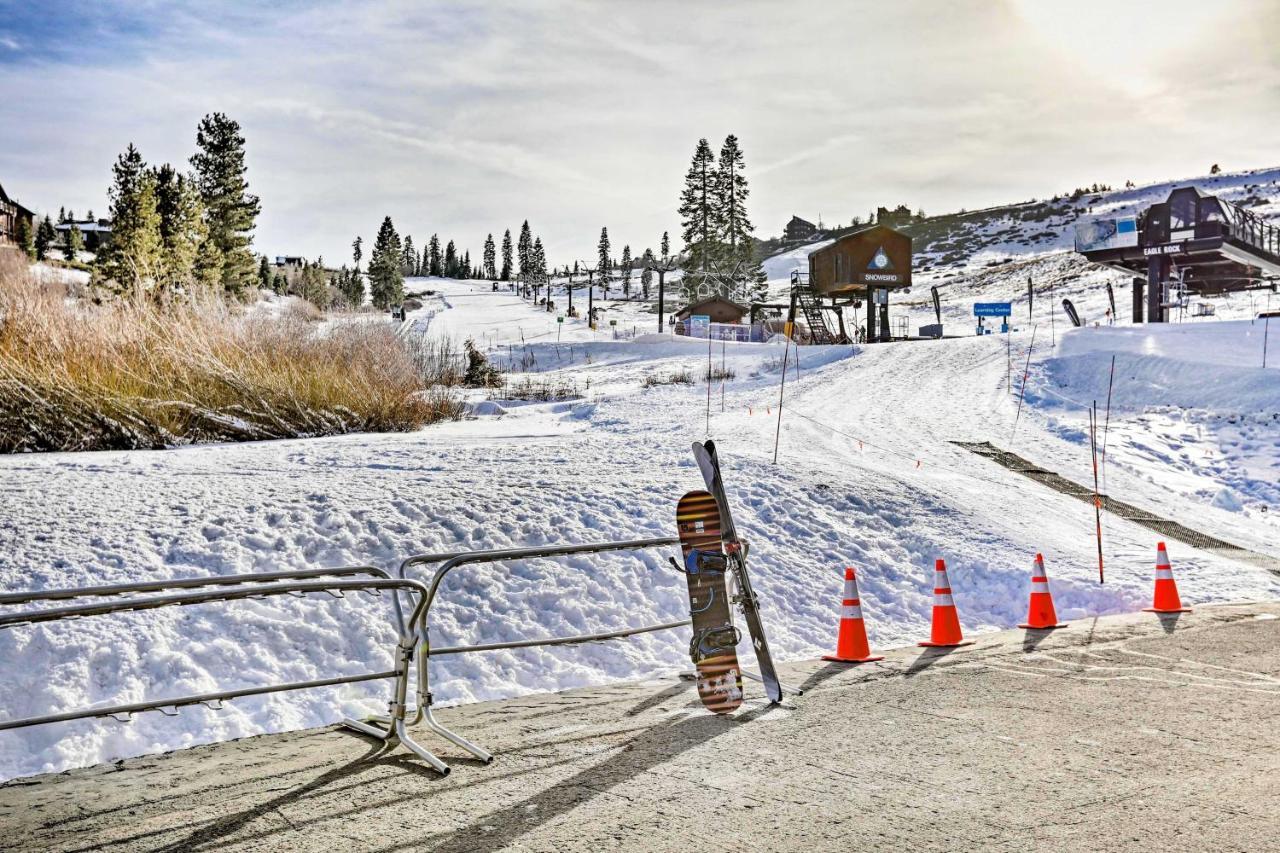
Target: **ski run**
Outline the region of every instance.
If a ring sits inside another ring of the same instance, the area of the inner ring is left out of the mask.
[[[605,322],[597,332],[482,282],[411,278],[406,289],[433,291],[404,322],[403,333],[473,339],[514,380],[571,391],[571,399],[527,403],[472,391],[469,418],[415,432],[129,452],[29,455],[0,458],[0,587],[11,590],[343,565],[396,567],[408,554],[672,536],[676,499],[704,485],[690,443],[714,438],[737,533],[749,543],[751,575],[775,659],[814,658],[833,650],[844,567],[855,566],[873,648],[911,644],[928,635],[935,558],[944,557],[966,636],[1014,626],[1025,617],[1031,561],[1042,552],[1061,620],[1133,611],[1149,604],[1158,534],[1104,513],[1105,584],[1099,584],[1093,507],[1024,478],[952,443],[989,441],[1083,485],[1092,481],[1087,408],[1105,405],[1113,356],[1115,375],[1102,476],[1107,494],[1241,546],[1280,558],[1280,332],[1253,318],[1266,294],[1238,294],[1220,302],[1217,318],[1160,325],[1101,324],[1110,274],[1086,268],[1056,238],[1027,246],[992,225],[969,265],[920,274],[910,299],[913,321],[932,322],[928,285],[940,284],[949,334],[965,335],[974,298],[1014,300],[1014,333],[872,346],[791,347],[782,342],[723,344],[663,335],[647,304],[602,300]],[[389,667],[394,640],[387,599],[377,606],[352,598],[300,602],[286,597],[168,609],[0,631],[0,715],[10,717]],[[593,555],[454,571],[433,608],[432,643],[455,645],[594,632],[687,617],[686,580],[666,562],[671,550]],[[175,715],[140,714],[130,723],[88,720],[0,733],[0,777],[10,778],[259,733],[317,726],[385,710],[385,684],[371,683],[235,700],[219,712],[195,705]],[[687,630],[658,632],[616,643],[455,655],[431,663],[435,700],[444,705],[672,674],[689,666]],[[1193,604],[1280,597],[1277,573],[1169,541],[1182,599]],[[1095,207],[1112,213],[1165,197],[1171,184],[1108,194]],[[802,253],[790,252],[765,262],[775,295],[783,293]],[[1274,171],[1222,177],[1211,193],[1277,182]],[[1090,326],[1072,330],[1057,303],[1069,294]],[[1027,275],[1062,288],[1026,304]],[[737,654],[748,669],[756,665],[745,632]],[[708,360],[732,378],[704,383]],[[760,684],[748,682],[747,704],[764,702]],[[777,409],[784,362],[787,372],[781,427]],[[684,373],[693,384],[661,384]]]

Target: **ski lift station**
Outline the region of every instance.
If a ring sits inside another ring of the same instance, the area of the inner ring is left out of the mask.
[[[1181,295],[1214,295],[1253,289],[1275,288],[1280,276],[1280,230],[1252,211],[1215,196],[1201,194],[1194,186],[1175,188],[1165,202],[1154,204],[1135,216],[1092,219],[1075,225],[1075,249],[1090,261],[1140,276],[1133,279],[1133,322],[1147,322],[1166,322],[1166,309],[1182,305]]]
[[[908,292],[912,281],[912,242],[910,236],[889,226],[876,224],[856,230],[819,245],[808,256],[808,272],[793,272],[788,322],[794,323],[799,312],[808,327],[810,342],[816,344],[850,343],[856,340],[889,341],[894,338],[889,321],[889,301],[891,292]],[[834,317],[835,329],[827,323],[827,313]],[[753,306],[754,309],[775,306]],[[897,337],[905,337],[904,329]]]

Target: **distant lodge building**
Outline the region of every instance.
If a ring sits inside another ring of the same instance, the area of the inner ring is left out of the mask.
[[[818,227],[811,223],[794,215],[784,228],[783,242],[787,244],[803,243],[813,238],[818,233]]]
[[[73,226],[81,232],[86,250],[95,253],[110,245],[112,234],[112,221],[104,218],[94,220],[79,220],[59,223],[54,226],[62,245],[66,245],[71,230]]]
[[[21,223],[25,223],[30,235],[34,240],[35,228],[35,217],[33,212],[9,197],[0,185],[0,245],[17,245]]]

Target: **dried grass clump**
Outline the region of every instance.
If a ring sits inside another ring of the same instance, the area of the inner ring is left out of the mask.
[[[144,299],[93,304],[35,284],[15,253],[0,251],[0,452],[156,448],[202,441],[235,441],[312,436],[361,431],[402,431],[461,415],[461,404],[454,393],[435,384],[416,355],[388,324],[361,322],[326,326],[298,313],[276,318],[243,311],[214,298],[162,305]]]

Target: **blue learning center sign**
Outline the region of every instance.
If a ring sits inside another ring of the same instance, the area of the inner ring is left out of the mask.
[[[992,302],[990,303],[974,303],[974,317],[1006,317],[1011,316],[1011,302]]]

